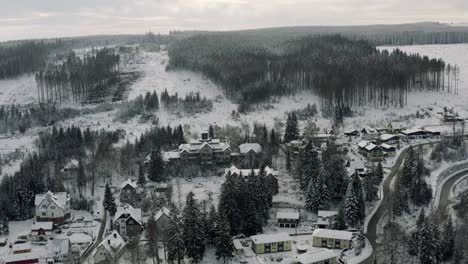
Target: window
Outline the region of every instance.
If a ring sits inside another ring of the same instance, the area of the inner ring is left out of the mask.
[[[340,247],[341,249],[341,241],[338,239],[336,239],[335,242],[335,248],[339,249]]]
[[[51,206],[51,209],[56,209],[56,207],[55,206]]]
[[[46,216],[46,212],[42,212],[41,216],[42,214],[42,216]]]

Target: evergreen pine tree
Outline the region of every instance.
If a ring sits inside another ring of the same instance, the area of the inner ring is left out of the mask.
[[[345,214],[343,208],[340,208],[340,209],[337,216],[336,217],[335,221],[332,226],[333,229],[338,230],[346,230],[348,227],[346,223],[346,219]]]
[[[285,131],[284,142],[290,142],[299,138],[299,135],[298,122],[296,114],[294,112],[289,114],[288,115],[286,123],[286,127]]]
[[[432,219],[428,219],[424,224],[421,230],[419,238],[420,239],[419,256],[420,263],[429,264],[436,264],[437,262],[438,242],[436,239],[436,234],[433,232],[437,229],[435,228]]]
[[[154,218],[153,214],[148,220],[147,227],[146,225],[148,244],[148,256],[152,258],[153,259],[153,263],[155,263],[155,259],[157,263],[160,263],[159,258],[158,238],[157,229],[157,224]]]
[[[146,178],[144,172],[144,168],[142,164],[140,163],[139,165],[138,184],[142,186],[145,186],[146,182]]]
[[[347,223],[351,226],[355,226],[360,223],[365,216],[365,207],[363,193],[361,183],[357,171],[353,175],[348,187],[345,198],[345,202],[344,207]]]
[[[442,261],[446,261],[450,260],[453,256],[455,249],[455,233],[451,217],[449,215],[449,218],[444,227],[441,239],[441,244],[440,248],[441,250],[440,254],[440,258]]]
[[[225,215],[221,214],[217,218],[216,225],[216,229],[214,241],[214,245],[216,250],[215,253],[217,259],[223,259],[223,263],[226,263],[226,260],[233,257],[232,248],[233,248],[232,239],[230,235],[230,227]]]
[[[205,250],[205,241],[204,226],[201,212],[199,211],[197,203],[192,192],[187,195],[186,203],[185,207],[183,211],[183,227],[182,231],[185,248],[186,255],[192,260],[192,263],[198,263],[203,257]]]
[[[149,174],[148,176],[151,181],[154,181],[159,182],[164,180],[165,164],[163,160],[161,151],[159,147],[158,147],[152,151],[150,156],[149,169]]]
[[[174,263],[181,264],[184,258],[185,254],[185,248],[182,224],[179,218],[175,212],[170,219],[173,221],[169,221],[169,226],[170,234],[172,234],[171,238],[168,240],[167,247],[168,255],[168,259],[170,263]]]
[[[103,203],[103,207],[109,212],[111,216],[114,216],[117,210],[117,208],[116,203],[109,186],[110,185],[106,184],[105,193]]]
[[[214,138],[214,130],[212,125],[210,125],[209,128],[209,136],[210,138]]]
[[[238,199],[242,197],[238,194],[239,190],[239,177],[235,175],[226,175],[226,181],[222,184],[219,204],[218,213],[226,215],[231,229],[231,235],[236,235],[240,232],[242,223],[241,220],[241,213]]]
[[[376,185],[377,180],[376,179],[375,171],[371,171],[364,179],[363,182],[363,186],[365,194],[365,200],[370,202],[376,200],[378,197],[378,185]]]

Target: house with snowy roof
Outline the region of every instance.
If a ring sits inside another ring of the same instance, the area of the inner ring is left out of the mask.
[[[379,143],[383,143],[391,145],[395,145],[399,143],[399,135],[395,134],[391,134],[385,133],[386,134],[381,134],[379,137]]]
[[[357,144],[358,150],[358,152],[369,160],[372,161],[379,161],[383,160],[384,156],[384,154],[382,148],[371,141],[363,140]]]
[[[137,236],[141,234],[143,226],[141,208],[133,208],[130,204],[126,204],[123,206],[119,206],[113,220],[114,229],[123,237],[126,238]]]
[[[63,223],[70,215],[70,199],[69,195],[65,192],[54,193],[50,191],[46,193],[42,194],[37,194],[35,197],[35,215],[37,221],[51,221],[55,223]]]
[[[66,238],[54,238],[56,239],[48,240],[47,243],[46,247],[47,251],[47,264],[62,263],[69,263],[71,260],[71,244],[70,239]]]
[[[262,148],[260,144],[256,143],[244,143],[240,145],[239,146],[239,151],[241,159],[242,164],[247,167],[254,167],[259,164],[262,158]]]
[[[163,158],[165,162],[178,161],[186,162],[189,161],[194,162],[205,165],[208,164],[216,164],[225,163],[231,161],[231,153],[232,153],[230,145],[226,142],[223,142],[219,139],[212,139],[207,132],[201,134],[201,138],[195,140],[191,140],[190,142],[185,144],[181,144],[177,150],[162,153]]]
[[[275,170],[268,166],[267,165],[264,169],[263,177],[265,177],[265,182],[269,187],[273,195],[279,194],[278,193],[279,184],[278,181],[278,171]],[[260,169],[239,169],[235,166],[234,165],[229,168],[225,168],[225,177],[234,176],[242,176],[247,182],[251,176],[253,170],[253,172],[255,176],[259,176],[261,171]]]
[[[326,229],[315,229],[312,235],[312,243],[313,247],[321,247],[333,249],[347,249],[351,248],[352,244],[353,233],[351,232],[338,230]]]
[[[170,228],[172,223],[171,215],[171,211],[167,208],[163,207],[154,215],[154,219],[156,224],[156,232],[158,235],[157,239],[160,241],[164,242],[168,240],[172,237],[170,232]]]
[[[115,229],[111,234],[104,239],[97,247],[93,255],[94,263],[97,264],[109,264],[107,263],[117,264],[119,259],[124,252],[126,244],[124,240]]]
[[[300,218],[300,213],[297,211],[292,211],[279,210],[276,214],[277,223],[278,227],[285,228],[296,228],[299,222]]]
[[[366,140],[371,140],[376,138],[380,135],[379,134],[378,130],[372,127],[368,126],[366,126],[360,131],[361,133],[362,138]]]
[[[30,237],[31,235],[31,240],[36,241],[46,241],[53,236],[53,222],[33,222],[31,226],[31,232]]]
[[[295,259],[293,263],[300,264],[323,264],[325,263],[330,264],[334,264],[338,263],[337,260],[338,255],[334,252],[328,249],[318,249],[320,250],[316,250],[298,255]]]
[[[250,237],[252,242],[251,245],[253,251],[257,254],[272,253],[288,251],[291,251],[292,240],[288,233],[277,233],[275,234],[265,234],[255,235]]]
[[[11,254],[1,257],[3,258],[3,262],[1,263],[8,264],[19,264],[26,263],[30,264],[35,263],[40,263],[40,261],[42,261],[44,257],[42,252],[36,251],[35,252],[31,252],[20,254]]]
[[[331,224],[333,224],[338,213],[337,211],[331,211],[319,210],[317,214],[317,226],[320,228],[329,228]]]
[[[120,201],[122,204],[127,203],[133,203],[137,200],[138,186],[136,180],[131,179],[127,179],[121,186],[120,195]]]
[[[403,130],[400,132],[403,137],[408,140],[421,139],[430,138],[436,135],[436,134],[431,131],[420,128],[409,128],[411,129],[407,129]]]
[[[76,179],[78,174],[79,168],[79,161],[75,159],[70,159],[61,170],[61,172],[63,176],[64,179]]]

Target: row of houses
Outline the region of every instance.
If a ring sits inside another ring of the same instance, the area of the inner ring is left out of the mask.
[[[284,233],[266,234],[262,234],[251,236],[250,239],[252,243],[250,245],[252,249],[256,254],[273,253],[288,251],[292,251],[292,240],[289,234],[282,232]],[[312,235],[311,245],[318,248],[339,249],[347,249],[351,248],[354,235],[352,232],[346,231],[327,229],[315,229]],[[243,245],[237,241],[236,244],[235,252],[239,254],[243,253],[239,244]]]
[[[300,215],[299,211],[284,210],[280,210],[276,212],[276,221],[277,221],[276,225],[281,228],[297,228],[300,220]],[[332,226],[336,219],[338,212],[336,211],[331,211],[319,210],[317,214],[316,226],[319,228],[328,228]]]
[[[71,263],[73,260],[70,240],[67,238],[55,238],[57,239],[47,240],[46,249],[45,251],[32,251],[32,247],[30,243],[22,243],[13,245],[10,254],[0,257],[0,261],[1,263],[7,264],[40,263],[54,264],[59,263]],[[1,262],[1,259],[3,259],[3,262]]]

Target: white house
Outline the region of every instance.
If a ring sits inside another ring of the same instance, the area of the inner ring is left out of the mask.
[[[337,211],[325,211],[319,210],[317,214],[317,226],[320,228],[326,228],[330,227],[330,224],[333,224],[338,213]]]
[[[96,264],[103,263],[101,264],[110,264],[108,263],[117,264],[118,260],[124,252],[124,249],[126,244],[122,237],[120,236],[118,232],[114,230],[111,234],[104,239],[97,247],[93,256],[94,262]]]
[[[133,208],[130,204],[126,204],[123,206],[119,206],[113,220],[114,229],[118,231],[121,236],[126,238],[139,235],[141,232],[143,226],[141,208]]]
[[[276,215],[277,221],[277,225],[282,228],[296,228],[298,224],[300,217],[300,215],[298,211],[278,211]]]
[[[46,241],[53,236],[53,222],[33,222],[31,226],[31,240],[38,241]]]
[[[35,198],[35,213],[37,221],[52,221],[55,223],[63,223],[70,215],[70,200],[69,195],[65,192],[53,193],[49,191],[44,194],[37,194]]]

